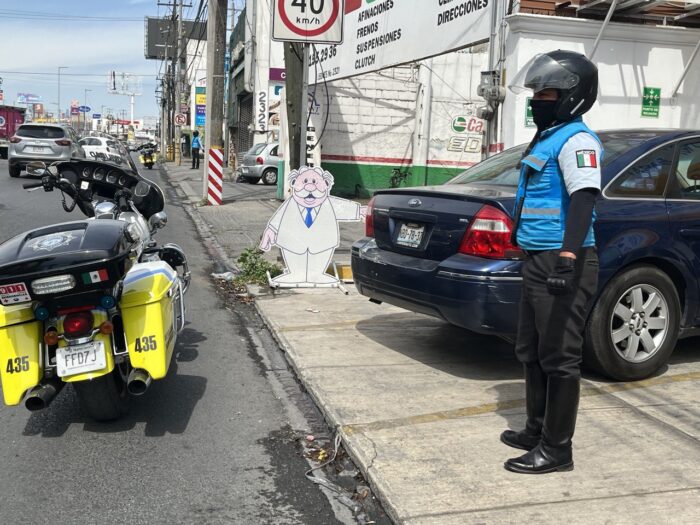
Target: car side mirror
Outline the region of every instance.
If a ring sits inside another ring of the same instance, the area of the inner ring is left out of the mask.
[[[166,225],[168,220],[166,212],[159,212],[152,215],[149,219],[149,225],[152,231],[157,231],[155,230],[162,229]]]

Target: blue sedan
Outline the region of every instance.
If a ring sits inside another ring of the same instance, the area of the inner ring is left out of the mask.
[[[588,315],[584,360],[589,367],[620,381],[646,378],[666,365],[679,337],[696,334],[700,324],[700,131],[660,130],[618,130],[598,133],[606,149],[602,169],[603,192],[596,205],[595,233],[600,262],[599,289]],[[369,204],[365,236],[352,246],[352,267],[357,289],[375,303],[385,302],[417,312],[435,316],[475,332],[512,338],[516,331],[521,283],[522,252],[510,243],[513,204],[519,175],[517,166],[525,146],[518,146],[488,159],[441,186],[379,190]]]

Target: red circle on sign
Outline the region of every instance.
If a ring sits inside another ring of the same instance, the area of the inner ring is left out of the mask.
[[[278,9],[280,17],[287,28],[296,34],[306,37],[318,36],[328,30],[336,20],[340,9],[340,4],[339,0],[331,0],[333,4],[332,12],[327,23],[315,30],[304,30],[299,28],[294,25],[287,15],[284,4],[284,0],[278,0]]]

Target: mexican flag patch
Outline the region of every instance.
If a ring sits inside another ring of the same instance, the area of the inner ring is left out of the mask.
[[[82,280],[84,284],[93,284],[103,282],[109,280],[109,275],[106,269],[101,269],[99,270],[82,274]]]
[[[577,164],[578,168],[598,168],[596,154],[595,150],[578,150],[576,152]]]

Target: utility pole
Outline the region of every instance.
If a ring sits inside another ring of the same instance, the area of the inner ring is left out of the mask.
[[[175,69],[175,106],[174,113],[176,114],[180,112],[182,101],[181,84],[182,86],[182,58],[184,54],[183,47],[183,20],[182,18],[183,0],[179,0],[178,4],[177,25],[177,51]],[[181,166],[181,149],[180,145],[181,137],[181,125],[175,124],[175,142],[174,147],[176,165]]]
[[[302,154],[302,147],[306,149],[306,115],[307,97],[304,82],[308,83],[308,77],[305,73],[304,65],[308,57],[304,60],[304,52],[308,53],[304,44],[298,43],[284,42],[284,57],[286,74],[285,87],[286,92],[289,150],[289,164],[290,170],[298,169],[302,165],[306,164],[306,153]],[[303,100],[303,105],[298,103]]]
[[[225,38],[228,0],[209,0],[208,7],[209,11],[207,23],[207,71],[206,84],[207,88],[206,103],[206,119],[204,143],[207,154],[204,158],[206,167],[209,163],[209,150],[215,149],[220,151],[223,158],[223,128],[224,66],[226,46]],[[208,197],[208,170],[204,169],[203,174],[203,199]]]

